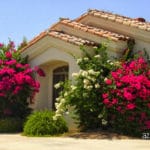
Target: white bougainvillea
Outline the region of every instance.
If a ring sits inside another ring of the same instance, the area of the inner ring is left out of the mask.
[[[56,119],[60,116],[64,114],[68,114],[70,115],[71,113],[69,107],[74,108],[74,113],[79,122],[79,125],[82,125],[83,127],[98,126],[101,124],[105,125],[106,123],[103,118],[99,118],[100,115],[103,116],[101,113],[102,113],[102,107],[101,94],[105,77],[109,71],[112,66],[113,68],[113,62],[108,59],[105,51],[105,47],[102,46],[100,49],[96,48],[93,49],[95,53],[95,55],[91,56],[86,52],[85,53],[85,57],[77,59],[77,64],[78,64],[80,68],[79,72],[76,72],[72,74],[72,81],[67,81],[63,83],[59,84],[59,83],[54,86],[59,89],[62,85],[64,90],[60,92],[60,96],[55,100],[57,100],[56,105],[56,113],[54,117],[54,119]],[[71,111],[73,110],[72,108]]]

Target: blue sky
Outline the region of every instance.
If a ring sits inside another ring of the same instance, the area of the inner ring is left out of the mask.
[[[0,0],[0,42],[3,43],[7,43],[9,38],[11,38],[11,40],[15,41],[16,45],[20,43],[22,41],[23,37],[26,37],[28,41],[30,40],[41,32],[50,27],[50,26],[58,21],[60,17],[64,17],[72,19],[78,17],[89,9],[96,9],[103,10],[111,12],[116,13],[134,18],[141,17],[145,18],[146,20],[150,22],[150,10],[149,8],[150,4],[150,0]]]

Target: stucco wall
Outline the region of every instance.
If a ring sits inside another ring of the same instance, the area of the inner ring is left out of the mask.
[[[75,59],[69,54],[65,52],[60,50],[61,49],[51,47],[46,50],[40,55],[36,57],[30,61],[31,66],[40,66],[45,72],[46,73],[46,77],[37,77],[40,82],[41,86],[40,88],[40,92],[36,95],[35,99],[35,103],[32,107],[35,109],[44,109],[46,108],[51,109],[52,107],[52,92],[53,86],[52,88],[53,76],[53,70],[57,68],[58,67],[66,65],[70,66],[69,67],[69,77],[71,80],[72,76],[73,71],[74,72],[78,72],[79,68],[76,63]]]

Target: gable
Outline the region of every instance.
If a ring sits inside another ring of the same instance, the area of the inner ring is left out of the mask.
[[[88,12],[82,15],[78,18],[77,17],[76,21],[87,25],[94,26],[106,29],[107,30],[114,31],[118,33],[122,33],[122,34],[130,36],[131,38],[135,38],[145,40],[150,42],[150,23],[145,21],[145,19],[143,18],[131,18],[108,12],[97,10],[89,10]]]
[[[107,12],[96,10],[89,10],[88,12],[80,16],[79,18],[72,20],[67,19],[63,18],[58,22],[48,29],[41,33],[36,37],[28,43],[28,45],[22,49],[23,54],[28,52],[24,52],[38,47],[35,45],[41,45],[39,44],[40,42],[44,47],[44,43],[42,44],[41,41],[46,41],[45,44],[45,48],[48,41],[50,44],[50,40],[62,41],[64,45],[68,45],[68,43],[74,46],[78,46],[78,47],[82,45],[91,46],[96,46],[100,43],[108,42],[109,40],[109,50],[118,53],[122,53],[122,50],[127,47],[127,41],[133,39],[135,39],[137,46],[137,47],[142,48],[143,44],[147,48],[149,47],[150,39],[150,23],[144,21],[146,20],[142,19],[134,19]],[[55,42],[55,46],[57,46],[57,42]]]

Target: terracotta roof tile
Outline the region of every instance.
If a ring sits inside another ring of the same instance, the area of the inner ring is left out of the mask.
[[[23,51],[34,44],[35,43],[39,41],[41,39],[46,36],[46,32],[44,31],[45,32],[41,32],[38,36],[34,37],[31,41],[29,41],[27,45],[20,50]]]
[[[146,22],[144,18],[131,18],[123,16],[116,14],[115,14],[108,12],[96,10],[89,10],[89,11],[78,18],[75,20],[78,22],[85,17],[89,15],[95,16],[101,18],[107,19],[113,21],[129,26],[135,27],[140,29],[143,30],[150,31],[150,22]]]
[[[41,33],[29,42],[27,46],[22,49],[23,52],[24,50],[40,40],[42,38],[46,36],[49,36],[60,39],[67,42],[80,46],[82,45],[93,46],[98,46],[98,43],[96,43],[92,41],[87,40],[79,37],[67,34],[59,31],[58,31],[49,30],[45,31]]]
[[[62,20],[57,24],[61,23],[59,24],[64,24],[73,28],[81,30],[85,32],[88,32],[102,37],[111,39],[112,40],[116,41],[121,40],[126,41],[131,38],[129,37],[124,35],[109,31],[103,29],[90,26],[86,25],[83,24],[75,21],[72,21],[68,19],[64,19]],[[53,27],[52,28],[53,30]]]
[[[53,37],[58,38],[65,41],[78,45],[84,45],[95,46],[99,44],[92,41],[87,40],[76,36],[71,35],[58,31],[49,30],[47,33],[48,35]]]
[[[57,23],[49,29],[48,30],[41,33],[28,43],[28,45],[22,49],[22,51],[29,47],[41,39],[46,36],[49,36],[60,39],[67,42],[77,45],[89,45],[94,46],[98,44],[94,42],[89,40],[72,35],[58,31],[55,30],[55,26],[56,26],[59,24],[64,24],[73,28],[94,34],[101,37],[108,38],[115,41],[120,41],[118,40],[126,41],[130,39],[130,37],[124,35],[109,31],[103,29],[85,25],[79,22],[82,19],[88,15],[90,15],[106,19],[130,26],[131,26],[144,30],[150,31],[150,23],[146,22],[142,22],[145,20],[141,19],[133,19],[119,15],[97,10],[89,10],[88,12],[84,14],[80,17],[74,20],[65,19],[61,19],[61,21]],[[142,21],[139,21],[140,20]]]

